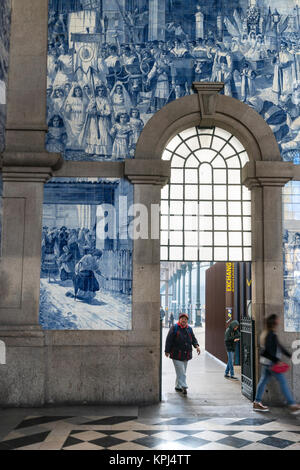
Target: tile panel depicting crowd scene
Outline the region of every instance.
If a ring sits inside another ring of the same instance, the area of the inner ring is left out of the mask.
[[[1,0],[0,9],[0,152],[4,151],[5,143],[5,128],[6,106],[6,91],[8,70],[9,54],[9,42],[10,20],[10,0]]]
[[[114,179],[80,178],[53,178],[45,185],[44,198],[41,269],[40,302],[40,325],[47,330],[130,330],[132,314],[132,241],[128,236],[128,208],[133,202],[133,188],[126,180]]]
[[[142,130],[153,114],[171,101],[192,93],[192,81],[220,81],[225,83],[224,94],[241,100],[257,110],[271,127],[280,146],[284,160],[299,162],[300,140],[300,6],[298,0],[203,0],[49,0],[49,18],[47,107],[49,131],[47,137],[47,147],[50,152],[62,152],[67,160],[115,161],[134,157],[136,143]]]

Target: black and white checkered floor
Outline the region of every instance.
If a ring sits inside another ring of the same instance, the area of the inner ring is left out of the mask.
[[[0,443],[0,450],[133,450],[239,450],[300,450],[300,420],[295,419],[291,424],[283,423],[276,419],[259,416],[254,418],[201,418],[197,417],[189,418],[172,418],[142,419],[132,416],[83,416],[79,417],[63,416],[28,416],[11,432]]]

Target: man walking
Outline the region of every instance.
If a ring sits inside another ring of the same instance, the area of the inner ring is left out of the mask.
[[[188,315],[182,312],[179,316],[179,321],[173,326],[170,329],[166,339],[165,352],[166,357],[170,357],[173,361],[176,373],[175,390],[184,394],[187,395],[186,373],[188,361],[192,359],[192,346],[197,349],[198,356],[200,353],[200,347],[191,327],[188,324]]]
[[[240,340],[240,335],[238,330],[239,328],[239,322],[235,320],[230,323],[230,324],[225,333],[225,344],[227,352],[228,357],[228,361],[227,366],[225,372],[225,378],[230,378],[234,380],[239,380],[234,375],[234,355],[236,347],[236,343]],[[229,375],[230,372],[230,377]]]

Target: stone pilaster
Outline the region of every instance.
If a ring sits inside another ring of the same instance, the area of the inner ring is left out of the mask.
[[[277,162],[259,161],[249,163],[243,168],[242,181],[251,191],[252,203],[252,260],[252,274],[253,286],[252,290],[253,314],[256,324],[256,356],[257,362],[259,357],[259,337],[264,325],[264,319],[271,314],[278,314],[283,321],[284,308],[283,299],[283,260],[282,237],[282,189],[293,177],[293,164],[288,162]],[[269,388],[269,401],[277,401],[277,397],[272,388]],[[259,371],[259,363],[255,369]]]

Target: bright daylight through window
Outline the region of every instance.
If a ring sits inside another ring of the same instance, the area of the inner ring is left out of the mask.
[[[174,137],[168,144],[163,154],[163,160],[171,160],[171,183],[162,190],[161,217],[161,261],[251,261],[251,195],[249,190],[241,184],[241,171],[249,159],[244,147],[235,137],[225,130],[216,127],[209,129],[202,129],[193,127],[182,132]]]

